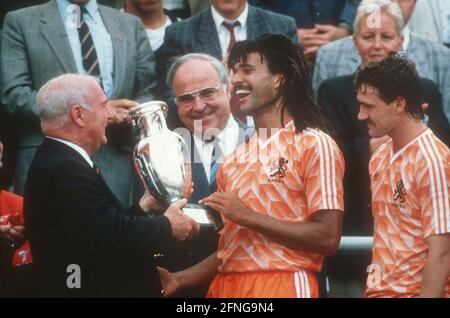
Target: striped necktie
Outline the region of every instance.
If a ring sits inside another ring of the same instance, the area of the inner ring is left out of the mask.
[[[214,146],[211,157],[210,170],[210,178],[209,180],[211,192],[215,192],[217,187],[216,181],[216,177],[222,156],[222,150],[219,143],[219,141],[216,137],[216,139],[213,143]]]
[[[85,13],[88,14],[88,12],[84,5],[80,5],[80,12],[81,10],[80,19],[80,26],[78,29],[78,33],[81,47],[82,59],[83,66],[87,74],[93,76],[100,78],[100,69],[97,55],[94,43],[88,26],[83,17]]]

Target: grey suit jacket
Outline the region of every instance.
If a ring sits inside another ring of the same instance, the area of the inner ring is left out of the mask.
[[[444,110],[448,119],[450,120],[450,50],[444,46],[419,37],[411,34],[409,44],[406,51],[409,58],[416,63],[417,70],[420,76],[432,80],[438,87],[442,96]],[[320,85],[325,79],[346,75],[353,74],[361,63],[361,59],[353,43],[353,38],[350,36],[330,43],[320,48],[318,52],[313,75],[313,89],[317,93]]]
[[[183,21],[170,25],[166,30],[164,44],[155,52],[157,63],[157,71],[160,87],[160,96],[166,99],[169,95],[169,90],[165,83],[167,70],[173,58],[190,53],[206,53],[222,61],[222,56],[218,33],[215,26],[212,15],[211,10],[208,9]],[[255,7],[249,6],[247,22],[247,39],[253,39],[267,33],[273,33],[284,34],[298,44],[298,39],[295,20],[290,17],[274,13]]]
[[[19,131],[19,150],[16,171],[16,191],[21,193],[30,163],[37,148],[43,141],[35,100],[37,91],[50,79],[62,74],[78,72],[65,29],[55,0],[53,0],[48,3],[11,12],[6,16],[1,40],[1,93],[2,103],[7,110],[14,115]],[[113,42],[114,56],[114,91],[111,99],[126,98],[141,102],[154,99],[151,91],[156,84],[154,66],[154,58],[143,26],[138,18],[104,6],[99,5],[99,10],[106,28],[110,34]],[[96,163],[103,169],[105,178],[117,196],[126,204],[128,187],[126,177],[131,177],[130,146],[130,138],[124,138],[118,142],[116,137],[131,133],[127,128],[118,133],[113,130],[108,136],[108,145],[102,148],[96,156]],[[119,175],[122,170],[125,175]]]

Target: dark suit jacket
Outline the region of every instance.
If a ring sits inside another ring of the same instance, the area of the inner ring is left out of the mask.
[[[344,219],[344,235],[367,235],[372,233],[372,221],[370,205],[371,201],[370,194],[370,181],[368,173],[368,166],[370,158],[369,139],[366,124],[356,119],[359,108],[353,83],[355,75],[348,75],[329,79],[323,82],[319,89],[318,96],[318,102],[325,110],[325,114],[332,125],[337,135],[337,142],[343,152],[345,160],[344,197],[346,215]],[[448,145],[450,144],[450,126],[443,111],[441,97],[436,85],[428,79],[422,79],[424,94],[423,100],[430,105],[427,114],[429,120],[428,125],[441,140]]]
[[[190,53],[206,53],[222,61],[222,56],[218,34],[212,16],[211,10],[208,9],[183,21],[170,25],[166,30],[164,41],[163,45],[155,52],[155,56],[157,63],[156,69],[159,81],[158,96],[166,101],[170,101],[170,90],[166,83],[167,70],[175,57],[181,56]],[[298,40],[295,22],[293,18],[263,10],[255,7],[249,6],[247,22],[247,39],[253,39],[267,33],[275,33],[284,34],[298,44]],[[172,108],[170,114],[176,117],[176,110]],[[169,121],[173,118],[169,117]]]
[[[46,139],[38,151],[32,163],[28,180],[25,188],[24,211],[28,237],[32,251],[37,274],[39,296],[72,297],[160,297],[161,286],[153,260],[153,252],[163,243],[172,241],[171,225],[165,216],[149,217],[137,209],[133,211],[126,209],[112,193],[102,178],[76,151],[64,144],[50,139]],[[69,264],[77,264],[81,269],[81,289],[68,289],[66,283],[67,276],[66,269]]]

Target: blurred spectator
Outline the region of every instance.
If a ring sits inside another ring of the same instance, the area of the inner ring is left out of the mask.
[[[122,9],[126,1],[127,0],[98,0],[99,4],[105,5],[118,9]]]
[[[14,117],[10,114],[0,105],[0,141],[5,147],[3,154],[3,167],[0,171],[0,189],[8,189],[12,185],[14,170],[14,162],[15,154],[17,146],[17,125],[14,125]]]
[[[0,142],[3,142],[4,147],[3,154],[3,169],[0,170],[0,189],[7,189],[12,185],[14,173],[15,165],[14,166],[17,147],[17,125],[14,124],[14,116],[6,111],[6,110],[0,103]],[[0,2],[0,35],[3,25],[4,17],[8,12],[27,7],[44,3],[49,0],[16,0],[14,1],[4,1]]]
[[[264,9],[294,17],[296,20],[298,31],[299,40],[306,49],[305,53],[309,60],[313,61],[318,50],[321,46],[335,40],[352,34],[353,24],[358,4],[361,0],[286,0],[282,1],[268,0],[254,0],[249,2]]]
[[[206,9],[210,8],[211,4],[211,1],[209,0],[188,0],[191,12],[191,15],[194,15]]]
[[[164,0],[164,7],[169,13],[178,18],[185,19],[200,12],[205,9],[209,8],[211,4],[211,0]]]
[[[368,173],[368,165],[370,157],[369,140],[366,124],[357,119],[359,108],[353,83],[355,74],[325,80],[320,87],[318,95],[318,103],[324,108],[328,118],[338,136],[337,141],[344,154],[346,165],[344,184],[345,189],[344,194],[346,218],[344,218],[344,235],[369,235],[372,231],[370,201],[370,183]],[[370,62],[377,62],[387,57],[390,52],[396,52],[402,49],[403,38],[401,32],[404,22],[400,8],[394,3],[386,2],[380,12],[380,28],[370,27],[369,19],[372,12],[369,7],[357,16],[354,38],[356,49],[361,58],[361,69]],[[424,102],[428,103],[428,125],[440,139],[450,145],[450,127],[442,108],[441,96],[435,84],[431,80],[422,79],[424,90]]]
[[[37,90],[50,79],[63,73],[73,73],[88,74],[100,77],[105,92],[109,99],[108,105],[114,112],[114,123],[108,131],[108,144],[99,151],[94,160],[104,168],[104,176],[113,191],[123,203],[128,203],[131,191],[131,179],[134,174],[131,162],[131,129],[125,122],[129,109],[141,102],[153,99],[151,90],[155,83],[153,55],[143,26],[139,19],[114,9],[97,4],[96,0],[79,0],[78,3],[86,3],[80,16],[81,9],[67,0],[53,0],[44,4],[8,13],[5,20],[1,44],[1,77],[2,103],[7,111],[14,114],[19,133],[19,147],[17,156],[14,185],[16,193],[22,193],[31,161],[38,147],[43,141],[35,99]],[[80,37],[82,33],[89,37],[80,46]],[[74,21],[82,18],[84,23],[78,28]],[[83,59],[81,54],[89,52],[88,58]]]
[[[188,1],[186,0],[164,0],[164,9],[166,9],[172,15],[182,19],[185,19],[191,16],[191,13]]]
[[[15,129],[16,125],[13,124],[13,116],[7,112],[6,112],[4,107],[0,103],[0,171],[0,191],[3,189],[8,189],[12,184],[14,167],[10,164],[14,161],[16,145],[17,145],[16,138],[17,133]],[[7,151],[5,151],[3,145],[7,145]],[[2,155],[4,159],[2,163]],[[2,20],[3,18],[3,12],[2,14]],[[1,35],[1,28],[0,33]]]
[[[42,4],[49,1],[50,0],[15,0],[13,1],[1,1],[0,4],[0,29],[2,28],[5,15],[9,12],[34,5]]]
[[[449,120],[450,118],[450,50],[444,46],[411,34],[407,25],[403,30],[403,35],[404,39],[402,48],[411,60],[415,62],[420,76],[432,80],[438,87],[442,96],[444,112]],[[352,37],[346,37],[324,46],[319,50],[313,76],[313,87],[316,93],[321,83],[326,79],[343,75],[353,74],[361,63],[361,58],[358,54]],[[392,0],[396,3],[399,3],[404,19],[407,24],[415,7],[415,0]],[[386,5],[391,0],[363,0],[358,10],[376,4]],[[358,12],[356,19],[358,21]]]
[[[177,21],[177,18],[165,10],[163,8],[163,0],[156,0],[152,1],[144,0],[127,0],[125,8],[125,11],[138,17],[139,17],[144,25],[152,50],[155,51],[161,46],[164,40],[165,30],[172,23]]]
[[[421,36],[426,39],[449,46],[450,44],[450,0],[418,0],[415,8],[408,25],[413,33]]]
[[[202,12],[186,20],[170,25],[166,30],[164,43],[159,50],[155,52],[157,63],[157,72],[160,86],[159,91],[160,98],[171,102],[169,88],[166,82],[167,71],[170,61],[175,57],[190,53],[206,53],[220,60],[225,58],[235,42],[255,38],[266,33],[278,33],[285,34],[295,42],[298,42],[295,22],[293,18],[263,10],[249,5],[246,0],[211,0],[212,5],[211,9]],[[180,123],[174,104],[172,102],[168,120],[170,126],[177,127]]]
[[[4,191],[0,189],[0,297],[20,297],[31,296],[33,285],[33,273],[31,253],[29,243],[25,242],[24,235],[25,229],[23,215],[23,198],[15,194]],[[2,170],[2,155],[5,148],[0,140],[0,170]]]

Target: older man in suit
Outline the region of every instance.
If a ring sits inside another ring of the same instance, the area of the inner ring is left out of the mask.
[[[410,33],[408,26],[403,29],[404,42],[403,40],[403,49],[407,54],[410,59],[416,63],[418,72],[420,76],[432,80],[438,87],[442,95],[444,110],[448,119],[450,120],[450,78],[450,50],[444,46],[414,35]],[[316,93],[320,85],[324,80],[338,76],[353,74],[362,62],[356,48],[352,37],[347,37],[326,45],[321,48],[318,53],[313,76],[313,87]],[[415,0],[393,0],[393,2],[402,4],[400,6],[406,24],[407,24],[414,9]],[[363,0],[358,10],[362,12],[367,8],[376,4],[384,5],[389,0]],[[357,13],[355,21],[355,26],[359,23],[363,15]]]
[[[168,67],[172,58],[190,53],[203,53],[208,54],[220,60],[224,59],[233,46],[235,42],[255,38],[266,33],[275,33],[284,34],[298,44],[298,39],[295,21],[293,18],[263,10],[249,5],[246,0],[211,0],[212,8],[204,11],[188,19],[167,27],[163,46],[155,52],[157,62],[157,72],[160,82],[159,95],[165,99],[169,99],[170,91],[165,82]],[[172,114],[176,114],[175,110]]]
[[[88,76],[66,74],[53,79],[40,89],[37,95],[37,110],[40,114],[42,129],[46,137],[33,160],[25,188],[24,203],[25,220],[37,277],[37,291],[39,296],[64,297],[161,297],[161,285],[152,257],[153,251],[160,246],[175,239],[182,240],[192,237],[199,229],[198,224],[179,210],[187,200],[178,201],[169,206],[164,215],[149,217],[146,213],[155,208],[155,199],[146,193],[131,209],[125,208],[110,190],[97,167],[93,164],[91,157],[107,140],[105,129],[111,114],[107,106],[107,100],[96,80]]]
[[[218,168],[224,156],[232,152],[254,132],[253,128],[247,126],[233,117],[230,111],[230,82],[224,65],[217,59],[209,55],[198,53],[192,53],[180,57],[175,60],[169,69],[168,76],[168,84],[172,89],[175,96],[179,116],[183,125],[190,132],[186,134],[186,130],[178,130],[185,138],[190,149],[192,165],[192,177],[194,184],[194,190],[190,202],[195,203],[217,191],[216,176]],[[179,242],[165,253],[158,253],[157,264],[172,271],[179,271],[195,265],[216,251],[218,242],[218,234],[215,229],[203,227],[197,236],[190,240]],[[183,297],[204,297],[208,286],[201,286],[184,291],[176,296]]]
[[[53,0],[44,4],[11,12],[6,16],[2,37],[1,62],[1,86],[2,102],[6,109],[16,117],[19,134],[19,146],[15,176],[15,192],[22,193],[30,163],[38,146],[43,142],[43,136],[40,130],[35,101],[36,91],[51,78],[66,73],[90,74],[99,77],[114,114],[111,120],[115,124],[108,130],[109,143],[98,152],[94,160],[105,169],[105,177],[113,191],[124,204],[128,202],[131,189],[132,167],[130,158],[131,130],[124,122],[130,108],[141,102],[153,99],[151,89],[155,85],[154,58],[143,27],[138,18],[98,4],[96,0]]]

